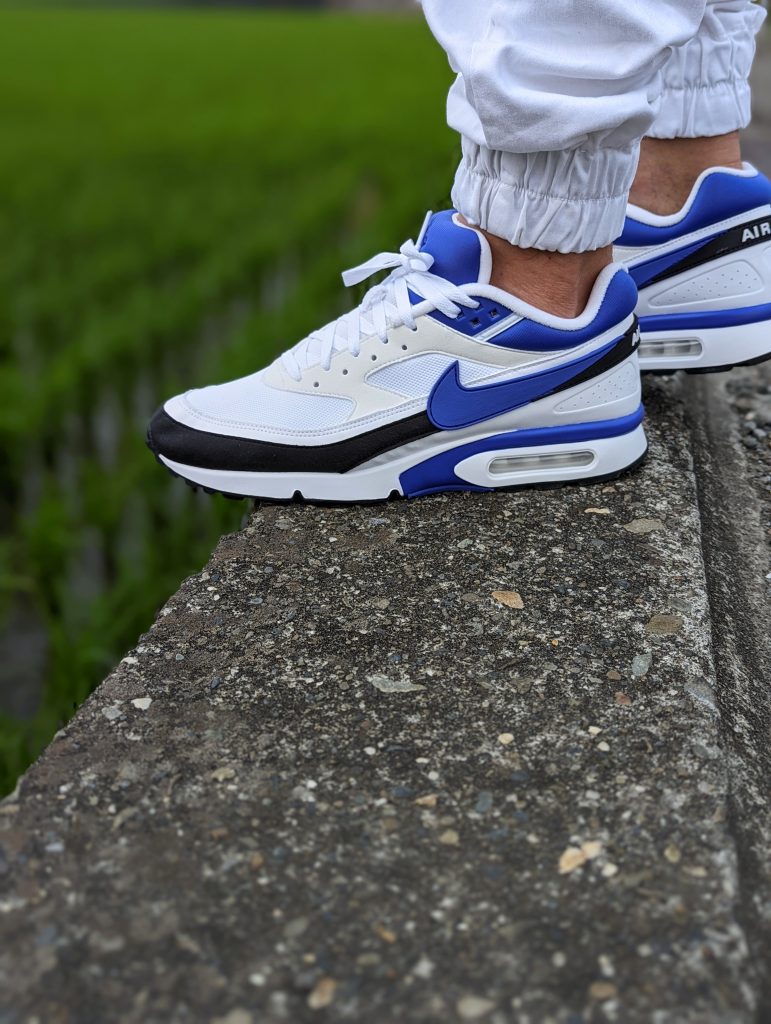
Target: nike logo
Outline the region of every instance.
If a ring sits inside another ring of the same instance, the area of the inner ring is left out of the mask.
[[[767,237],[771,237],[771,222],[767,221],[757,222],[744,229],[742,235],[742,244],[751,241],[757,241]]]
[[[427,413],[433,424],[439,429],[452,430],[464,428],[513,410],[596,376],[627,358],[639,346],[639,329],[636,321],[626,334],[604,347],[576,360],[529,375],[474,387],[466,387],[461,383],[458,361],[454,362],[437,381],[428,398]]]

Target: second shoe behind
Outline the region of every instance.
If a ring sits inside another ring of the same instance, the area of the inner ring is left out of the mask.
[[[681,211],[669,216],[659,216],[630,205],[623,234],[615,246],[615,257],[627,266],[639,289],[638,312],[641,330],[640,362],[641,370],[668,371],[683,369],[693,372],[716,371],[771,358],[771,181],[747,163],[743,169],[713,168],[701,174]]]

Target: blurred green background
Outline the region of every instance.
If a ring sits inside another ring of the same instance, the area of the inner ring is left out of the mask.
[[[417,233],[425,207],[445,204],[457,156],[457,141],[445,126],[444,103],[451,72],[420,17],[369,17],[324,13],[35,9],[0,11],[0,434],[0,793],[12,788],[16,777],[134,641],[184,576],[201,566],[221,532],[237,528],[247,506],[194,494],[157,466],[144,444],[145,421],[159,403],[177,390],[250,372],[350,304],[338,272]]]

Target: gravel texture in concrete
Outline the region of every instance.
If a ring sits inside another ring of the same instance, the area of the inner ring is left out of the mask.
[[[186,582],[140,641],[0,807],[0,1018],[3,1024],[266,1024],[309,1021],[400,1022],[743,1024],[764,1018],[763,909],[749,891],[765,861],[753,837],[753,820],[763,809],[761,769],[750,770],[767,706],[756,662],[739,661],[745,688],[732,704],[729,659],[716,672],[701,535],[706,483],[696,481],[690,450],[703,425],[693,385],[674,378],[646,383],[651,456],[641,470],[614,483],[549,491],[443,496],[362,508],[262,507],[241,533],[222,540],[205,571]]]

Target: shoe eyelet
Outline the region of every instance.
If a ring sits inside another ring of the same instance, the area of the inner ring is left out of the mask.
[[[343,375],[348,375],[349,372],[348,369],[343,369],[342,372]]]
[[[400,348],[404,351],[406,351],[408,347],[406,344],[402,344]]]
[[[313,384],[314,388],[318,388],[320,386],[318,381],[315,381]]]
[[[480,326],[480,321],[478,317],[475,317],[470,320],[470,324],[472,328],[476,328]]]
[[[377,359],[377,357],[374,353],[373,355],[372,353],[371,358],[372,361],[376,361]]]
[[[499,311],[497,308],[493,308],[489,311],[489,315],[491,319],[497,318],[499,315]]]

